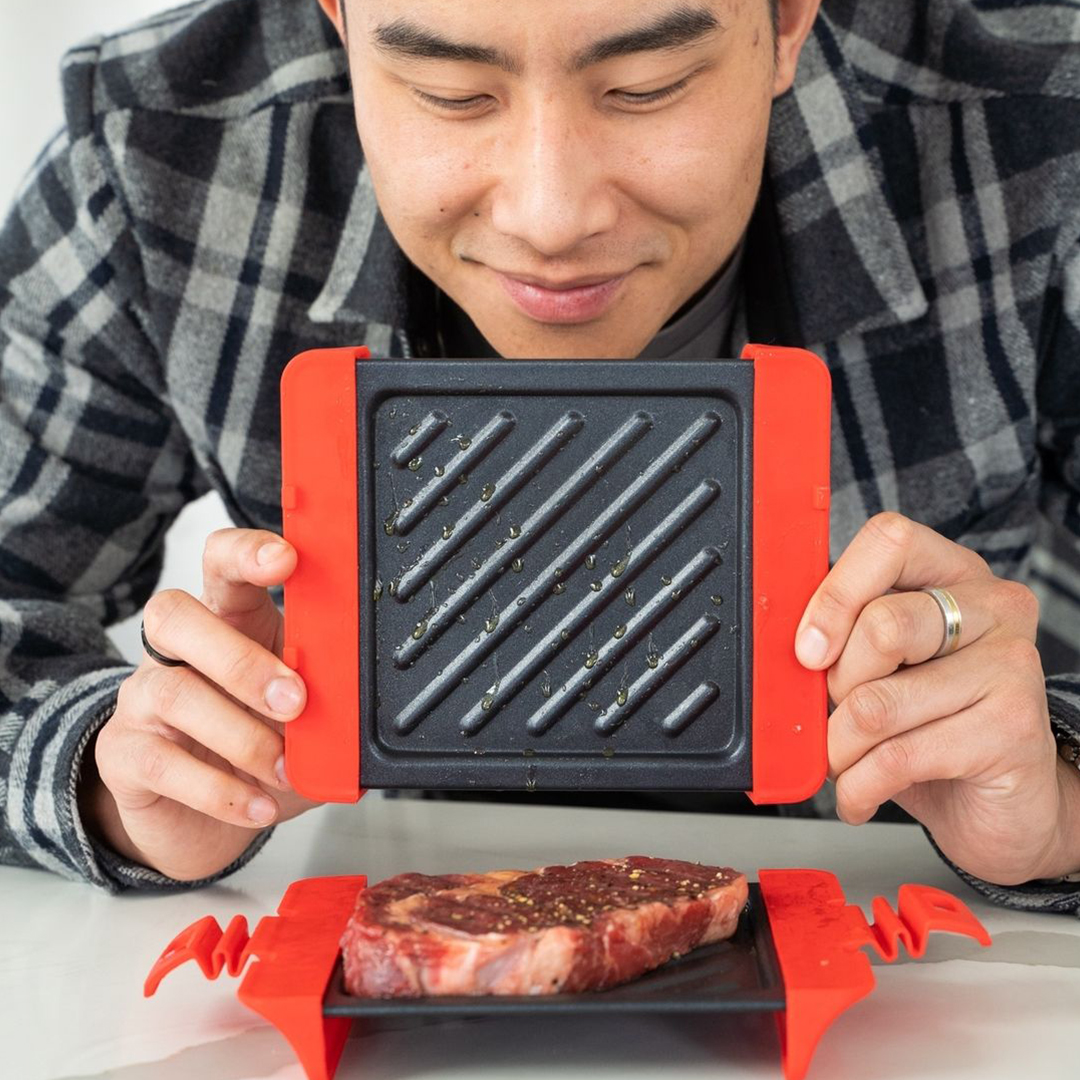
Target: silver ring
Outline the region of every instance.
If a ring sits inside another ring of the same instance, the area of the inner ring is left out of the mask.
[[[942,613],[944,620],[944,630],[942,643],[938,650],[931,658],[939,658],[958,650],[962,627],[962,617],[960,608],[954,596],[945,589],[931,587],[920,590],[933,597]]]
[[[188,666],[187,661],[172,658],[164,656],[151,646],[146,636],[143,622],[141,620],[140,625],[140,634],[143,646],[148,655],[159,664],[169,667],[184,666]]]

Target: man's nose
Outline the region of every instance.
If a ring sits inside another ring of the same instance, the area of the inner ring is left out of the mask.
[[[538,104],[506,150],[505,165],[496,190],[492,210],[493,225],[501,232],[525,241],[548,258],[568,254],[589,237],[612,230],[618,217],[618,207],[600,149],[581,122],[549,104]]]

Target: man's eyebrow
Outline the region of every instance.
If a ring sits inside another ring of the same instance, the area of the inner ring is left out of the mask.
[[[603,61],[640,52],[670,50],[688,46],[724,27],[708,8],[692,8],[683,6],[661,16],[644,26],[599,40],[578,53],[571,61],[569,71],[576,72]],[[518,76],[524,70],[512,56],[496,48],[472,43],[451,41],[438,33],[405,19],[398,19],[391,23],[377,27],[374,33],[374,45],[378,50],[409,59],[438,59],[494,66]]]
[[[377,27],[374,33],[374,44],[377,49],[409,59],[439,59],[496,66],[511,74],[520,74],[520,67],[511,57],[499,50],[484,46],[450,41],[437,33],[404,19],[399,19],[387,25]]]
[[[614,58],[641,52],[675,49],[697,43],[701,39],[723,28],[717,18],[709,9],[681,7],[642,27],[600,40],[579,53],[571,63],[571,71],[576,72],[594,64]]]

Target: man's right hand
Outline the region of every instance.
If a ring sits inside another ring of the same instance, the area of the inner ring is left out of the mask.
[[[222,528],[208,537],[203,558],[203,592],[200,600],[181,590],[165,590],[152,596],[143,609],[147,639],[162,655],[187,661],[188,667],[165,667],[145,654],[141,665],[119,688],[116,710],[97,735],[92,760],[85,761],[78,794],[85,826],[120,854],[180,881],[198,880],[226,868],[250,845],[256,831],[317,805],[293,792],[284,776],[284,725],[302,711],[307,695],[301,679],[282,662],[283,619],[267,590],[289,578],[297,563],[295,550],[271,532]]]

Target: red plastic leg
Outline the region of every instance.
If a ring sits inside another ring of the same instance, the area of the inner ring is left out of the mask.
[[[803,1080],[817,1044],[828,1027],[845,1010],[871,991],[876,984],[868,956],[859,949],[869,944],[887,961],[895,960],[901,940],[915,958],[924,955],[928,935],[933,929],[965,934],[989,946],[990,936],[962,901],[941,890],[919,885],[902,885],[899,891],[898,916],[881,896],[872,901],[876,923],[869,925],[859,907],[847,905],[837,878],[829,872],[811,870],[761,870],[759,880],[785,984],[786,1008],[778,1019],[786,1080]]]

